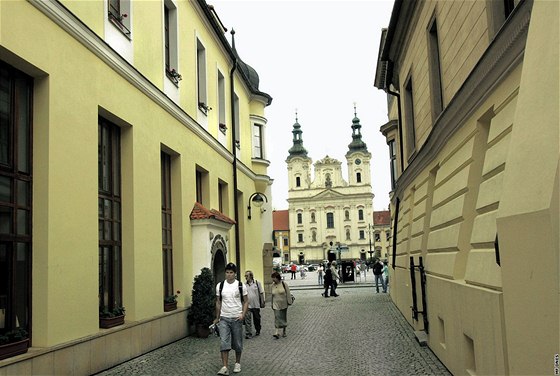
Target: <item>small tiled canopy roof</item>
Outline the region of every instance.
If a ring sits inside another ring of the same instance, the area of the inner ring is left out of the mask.
[[[373,217],[374,223],[374,225],[390,225],[391,218],[390,211],[374,211]]]
[[[191,220],[214,219],[227,223],[232,224],[237,224],[234,220],[226,216],[220,212],[214,209],[209,209],[205,208],[201,203],[195,202],[193,209],[191,212],[190,217]]]

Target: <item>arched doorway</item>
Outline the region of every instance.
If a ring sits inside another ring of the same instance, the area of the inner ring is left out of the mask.
[[[216,235],[213,240],[211,251],[212,255],[212,269],[214,280],[216,284],[220,282],[225,280],[225,275],[226,255],[227,251],[226,246],[224,239],[220,235]]]

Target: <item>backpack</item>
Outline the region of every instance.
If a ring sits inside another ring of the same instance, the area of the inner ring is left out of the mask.
[[[239,285],[239,290],[241,302],[243,305],[244,300],[243,295],[243,285],[241,281],[238,281]],[[222,292],[225,280],[220,283],[219,292],[219,296],[220,302],[222,299]]]
[[[332,282],[332,272],[330,268],[327,268],[325,271],[324,281],[329,282],[329,283]]]

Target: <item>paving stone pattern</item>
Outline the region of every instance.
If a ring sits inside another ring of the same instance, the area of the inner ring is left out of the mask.
[[[274,339],[272,335],[274,328],[274,318],[272,310],[268,307],[261,310],[263,318],[263,329],[260,336],[244,341],[244,349],[241,362],[242,371],[239,375],[269,376],[286,375],[451,375],[428,347],[421,347],[414,338],[413,330],[393,304],[388,294],[377,294],[372,286],[344,286],[338,289],[339,297],[323,298],[319,289],[306,288],[296,289],[300,283],[293,283],[295,303],[289,308],[287,338]],[[188,337],[103,372],[99,375],[215,375],[221,367],[218,338],[213,336],[207,339]],[[230,375],[233,375],[234,355],[233,350],[230,354]]]

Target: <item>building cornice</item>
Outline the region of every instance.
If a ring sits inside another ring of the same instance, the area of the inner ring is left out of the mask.
[[[533,0],[527,0],[520,3],[486,50],[457,93],[443,112],[436,120],[426,141],[421,147],[396,182],[395,197],[403,197],[404,190],[432,163],[451,137],[457,132],[479,107],[492,93],[495,88],[507,78],[508,74],[522,62],[527,37]]]

